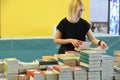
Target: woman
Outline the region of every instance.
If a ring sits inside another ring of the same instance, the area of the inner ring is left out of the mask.
[[[68,16],[61,20],[60,22],[57,26],[56,35],[55,33],[54,43],[59,44],[61,44],[60,48],[58,53],[61,54],[66,52],[64,51],[73,50],[75,49],[73,48],[77,48],[81,45],[81,41],[85,41],[86,39],[86,34],[89,40],[90,40],[92,44],[102,46],[100,47],[107,46],[107,44],[103,41],[99,40],[94,37],[92,32],[90,28],[90,25],[85,19],[81,18],[82,14],[84,10],[84,6],[82,1],[80,0],[72,0],[69,6],[68,12]]]

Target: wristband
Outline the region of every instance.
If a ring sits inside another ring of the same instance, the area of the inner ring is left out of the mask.
[[[100,40],[98,43],[98,45],[100,45],[102,41]]]

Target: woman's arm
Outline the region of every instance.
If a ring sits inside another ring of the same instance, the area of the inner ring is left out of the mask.
[[[90,40],[92,44],[97,45],[103,47],[108,45],[105,43],[105,42],[95,38],[92,31],[91,30],[90,28],[87,34],[88,39]]]
[[[62,36],[61,32],[58,30],[56,30],[56,33],[54,39],[54,43],[59,44],[69,44],[69,43],[73,44],[74,47],[78,47],[81,43],[80,42],[82,41],[75,39],[70,38],[68,39],[63,39],[61,38]]]
[[[54,39],[54,43],[59,44],[66,44],[70,43],[70,39],[63,39],[61,38],[62,36],[61,32],[58,30],[56,30],[56,33]]]

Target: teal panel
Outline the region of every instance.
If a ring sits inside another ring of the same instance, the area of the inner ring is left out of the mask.
[[[11,44],[11,40],[0,40],[0,50],[11,50],[12,46]]]
[[[40,39],[42,40],[39,39],[34,40],[36,41],[36,47],[40,49],[41,50],[45,50],[43,49],[47,50],[56,49],[57,45],[55,43],[54,45],[53,39]]]
[[[16,39],[18,40],[0,40],[0,57],[1,59],[9,57],[15,57],[20,60],[23,61],[31,61],[35,59],[40,58],[45,55],[52,55],[57,54],[58,50],[60,45],[58,45],[54,44],[53,39],[18,39],[20,40]],[[108,44],[109,48],[106,52],[107,55],[111,55],[112,57],[114,55],[114,51],[116,50],[120,50],[120,36],[108,36],[106,37],[96,37],[99,39],[104,41]],[[98,46],[91,45],[91,47],[96,47]],[[88,42],[88,39],[87,40]]]
[[[31,39],[24,39],[26,40],[23,39],[21,40],[13,40],[13,50],[36,50],[37,48],[35,42],[35,40]]]
[[[21,61],[28,61],[26,62],[31,61],[32,61],[36,59],[41,59],[42,57],[43,56],[48,55],[52,55],[56,54],[56,51],[54,50],[48,50],[50,51],[42,50],[16,50],[14,51],[0,51],[0,59],[9,58],[14,58],[14,57]]]
[[[24,40],[13,40],[13,50],[45,50],[43,49],[47,50],[54,49],[56,48],[56,46],[53,42],[53,39],[26,39]]]

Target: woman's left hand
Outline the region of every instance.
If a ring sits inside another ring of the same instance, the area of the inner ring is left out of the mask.
[[[103,49],[104,49],[108,48],[107,44],[103,41],[102,40],[99,46]]]

